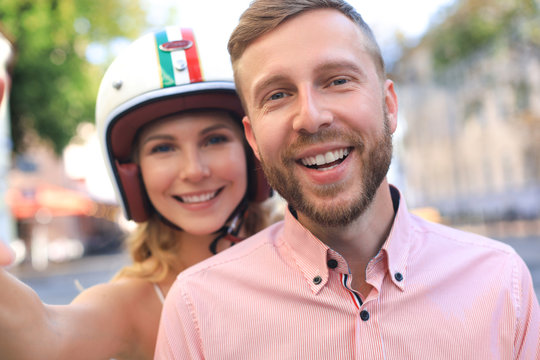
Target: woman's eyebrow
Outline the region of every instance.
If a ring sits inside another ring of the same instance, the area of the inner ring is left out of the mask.
[[[173,140],[174,138],[173,136],[166,134],[154,134],[156,135],[151,135],[147,137],[143,138],[141,144],[143,145],[151,141],[158,140]]]
[[[206,134],[213,131],[222,129],[233,130],[232,126],[227,124],[215,124],[201,130],[200,133],[202,135]]]

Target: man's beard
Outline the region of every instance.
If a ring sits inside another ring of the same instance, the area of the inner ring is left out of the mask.
[[[283,153],[281,158],[283,166],[279,167],[267,164],[261,156],[261,164],[270,185],[286,200],[292,208],[306,216],[313,221],[327,227],[345,226],[357,219],[370,205],[375,196],[377,190],[387,174],[392,159],[392,136],[386,111],[384,111],[384,132],[376,141],[372,148],[367,149],[360,136],[352,134],[344,133],[333,130],[323,129],[316,134],[300,135],[297,142]],[[292,160],[293,148],[310,144],[320,143],[326,139],[334,139],[338,137],[348,139],[354,146],[354,151],[364,160],[360,169],[360,173],[357,180],[362,182],[361,191],[346,203],[333,204],[332,197],[340,193],[345,185],[341,184],[332,184],[318,187],[317,193],[320,197],[330,199],[323,204],[318,206],[305,194],[293,172],[293,167],[298,165]],[[363,156],[365,151],[368,151],[367,156]]]

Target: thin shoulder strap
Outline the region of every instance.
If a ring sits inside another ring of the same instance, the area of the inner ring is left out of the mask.
[[[158,285],[156,284],[158,283],[152,283],[155,291],[161,303],[164,304],[164,295],[162,291]]]

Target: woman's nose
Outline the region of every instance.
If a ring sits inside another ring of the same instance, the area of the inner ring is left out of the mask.
[[[183,160],[183,164],[180,165],[180,177],[184,180],[195,182],[199,181],[210,175],[210,169],[207,162],[203,156],[196,150],[189,150]]]

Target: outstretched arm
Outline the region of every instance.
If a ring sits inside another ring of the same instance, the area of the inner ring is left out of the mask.
[[[45,306],[34,291],[3,269],[0,269],[0,310],[0,351],[3,359],[24,359],[39,358],[44,355],[48,358],[47,344],[53,344],[59,339],[55,339],[55,334],[47,329],[50,324],[47,311]],[[39,349],[44,349],[45,351],[40,353]]]
[[[2,360],[17,359],[104,359],[125,353],[124,349],[129,349],[133,336],[130,332],[129,322],[130,316],[125,314],[127,310],[122,299],[125,297],[121,287],[113,283],[100,285],[86,290],[71,305],[53,306],[44,304],[33,290],[5,270],[0,268],[0,352]],[[12,256],[6,244],[0,242],[0,263],[4,265],[10,263]]]
[[[6,266],[12,263],[14,257],[13,253],[9,247],[0,239],[0,266]]]

